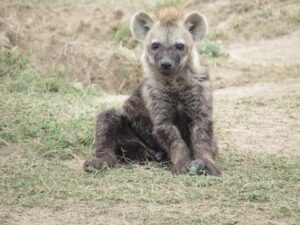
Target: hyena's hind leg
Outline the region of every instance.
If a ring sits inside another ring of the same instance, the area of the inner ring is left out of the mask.
[[[118,140],[119,145],[121,148],[121,156],[122,160],[135,162],[142,164],[143,164],[149,161],[154,161],[161,162],[165,160],[166,156],[165,152],[153,148],[148,146],[147,145],[139,135],[138,135],[131,129],[130,125],[126,125],[126,123],[124,123],[122,128],[122,132],[119,133]]]
[[[112,109],[108,109],[100,113],[97,118],[96,127],[96,150],[95,157],[91,159],[84,162],[84,170],[88,172],[94,169],[100,169],[104,166],[111,167],[118,162],[117,152],[121,149],[120,148],[117,142],[117,137],[122,125],[122,119],[120,114],[116,110]]]

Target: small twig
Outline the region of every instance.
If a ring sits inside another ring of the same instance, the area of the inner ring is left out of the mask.
[[[51,190],[46,184],[42,176],[40,174],[40,179],[42,183],[48,191],[49,192],[51,192]]]
[[[10,148],[10,144],[4,140],[5,139],[0,138],[0,141],[4,143],[5,144]]]

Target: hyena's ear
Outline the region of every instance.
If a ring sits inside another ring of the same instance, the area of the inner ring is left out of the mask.
[[[148,32],[151,28],[154,22],[150,15],[147,13],[143,11],[139,11],[132,17],[131,22],[131,31],[133,35],[137,40],[142,41],[144,40]]]
[[[190,32],[192,34],[193,38],[195,41],[199,41],[203,39],[207,34],[208,30],[208,25],[207,20],[204,15],[197,13],[199,12],[193,12],[189,14],[188,14],[184,22],[186,27]]]

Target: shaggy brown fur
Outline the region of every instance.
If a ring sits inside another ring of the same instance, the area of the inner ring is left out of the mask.
[[[161,22],[159,23],[166,24],[174,24],[183,19],[183,13],[181,12],[177,9],[173,7],[170,8],[164,8],[159,11],[155,14],[155,20],[157,20]]]
[[[172,9],[161,12],[157,18],[144,12],[138,12],[132,19],[132,31],[135,37],[144,42],[144,53],[142,59],[145,72],[145,79],[133,92],[120,111],[109,109],[102,112],[98,115],[96,130],[96,154],[94,158],[85,162],[84,167],[87,172],[92,168],[101,169],[103,165],[112,166],[119,161],[128,160],[142,162],[150,160],[161,161],[170,160],[173,165],[172,171],[176,174],[188,173],[195,160],[202,165],[207,175],[221,176],[221,172],[216,166],[214,161],[217,154],[217,147],[214,140],[212,114],[212,98],[209,77],[200,65],[197,53],[194,44],[195,40],[201,40],[206,34],[207,26],[205,18],[200,14],[194,12],[184,16]]]

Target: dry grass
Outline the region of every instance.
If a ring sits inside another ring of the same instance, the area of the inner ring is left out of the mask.
[[[288,2],[279,0],[271,1],[267,0],[249,1],[244,0],[240,1],[234,0],[232,1],[217,1],[213,2],[193,1],[187,3],[187,8],[197,8],[204,13],[208,15],[211,26],[211,31],[210,38],[219,39],[230,43],[234,38],[235,42],[247,39],[261,40],[262,39],[270,39],[288,34],[299,27],[300,20],[299,13],[300,6],[299,1],[295,0],[289,1]]]
[[[88,1],[94,4],[84,4],[85,1],[76,0],[64,1],[50,1],[46,0],[28,1],[5,1],[0,8],[0,45],[17,46],[26,51],[32,64],[41,71],[47,71],[54,68],[72,79],[77,79],[87,85],[94,83],[99,84],[104,90],[128,93],[141,77],[141,69],[138,62],[141,46],[131,37],[128,25],[130,17],[137,9],[144,8],[154,11],[163,5],[175,5],[187,11],[198,10],[208,17],[210,25],[210,33],[207,42],[201,44],[200,50],[212,60],[218,63],[223,62],[221,58],[225,56],[236,59],[236,55],[240,60],[246,56],[253,55],[253,60],[264,56],[254,54],[267,43],[256,44],[263,39],[269,39],[289,34],[299,26],[300,22],[298,12],[300,7],[298,1],[291,1],[287,3],[280,1],[218,1],[214,2],[200,1],[169,1],[145,2],[137,1],[133,3],[126,1],[114,3],[107,1]],[[295,46],[300,40],[295,39],[295,43],[288,47],[287,51],[300,52]],[[268,48],[275,49],[279,43],[275,43]],[[298,54],[292,54],[292,59],[299,58]],[[252,45],[252,52],[244,52]],[[242,47],[231,45],[245,43]],[[273,55],[282,54],[274,50]],[[282,57],[289,55],[286,51]],[[234,52],[233,49],[239,49],[239,52]],[[250,43],[243,42],[248,39]],[[216,56],[220,58],[211,59]]]
[[[17,46],[27,53],[32,65],[40,71],[45,72],[55,69],[71,79],[76,79],[83,83],[86,87],[92,83],[99,84],[102,88],[108,91],[112,91],[125,92],[131,89],[139,80],[141,76],[141,69],[135,52],[117,43],[111,41],[116,38],[118,42],[124,43],[122,35],[117,37],[119,31],[125,22],[128,23],[130,15],[124,12],[125,8],[120,5],[119,9],[110,4],[101,1],[96,4],[76,4],[67,5],[55,4],[51,7],[43,4],[16,4],[4,3],[0,8],[0,24],[2,28],[0,32],[0,46],[4,45],[10,47]]]

